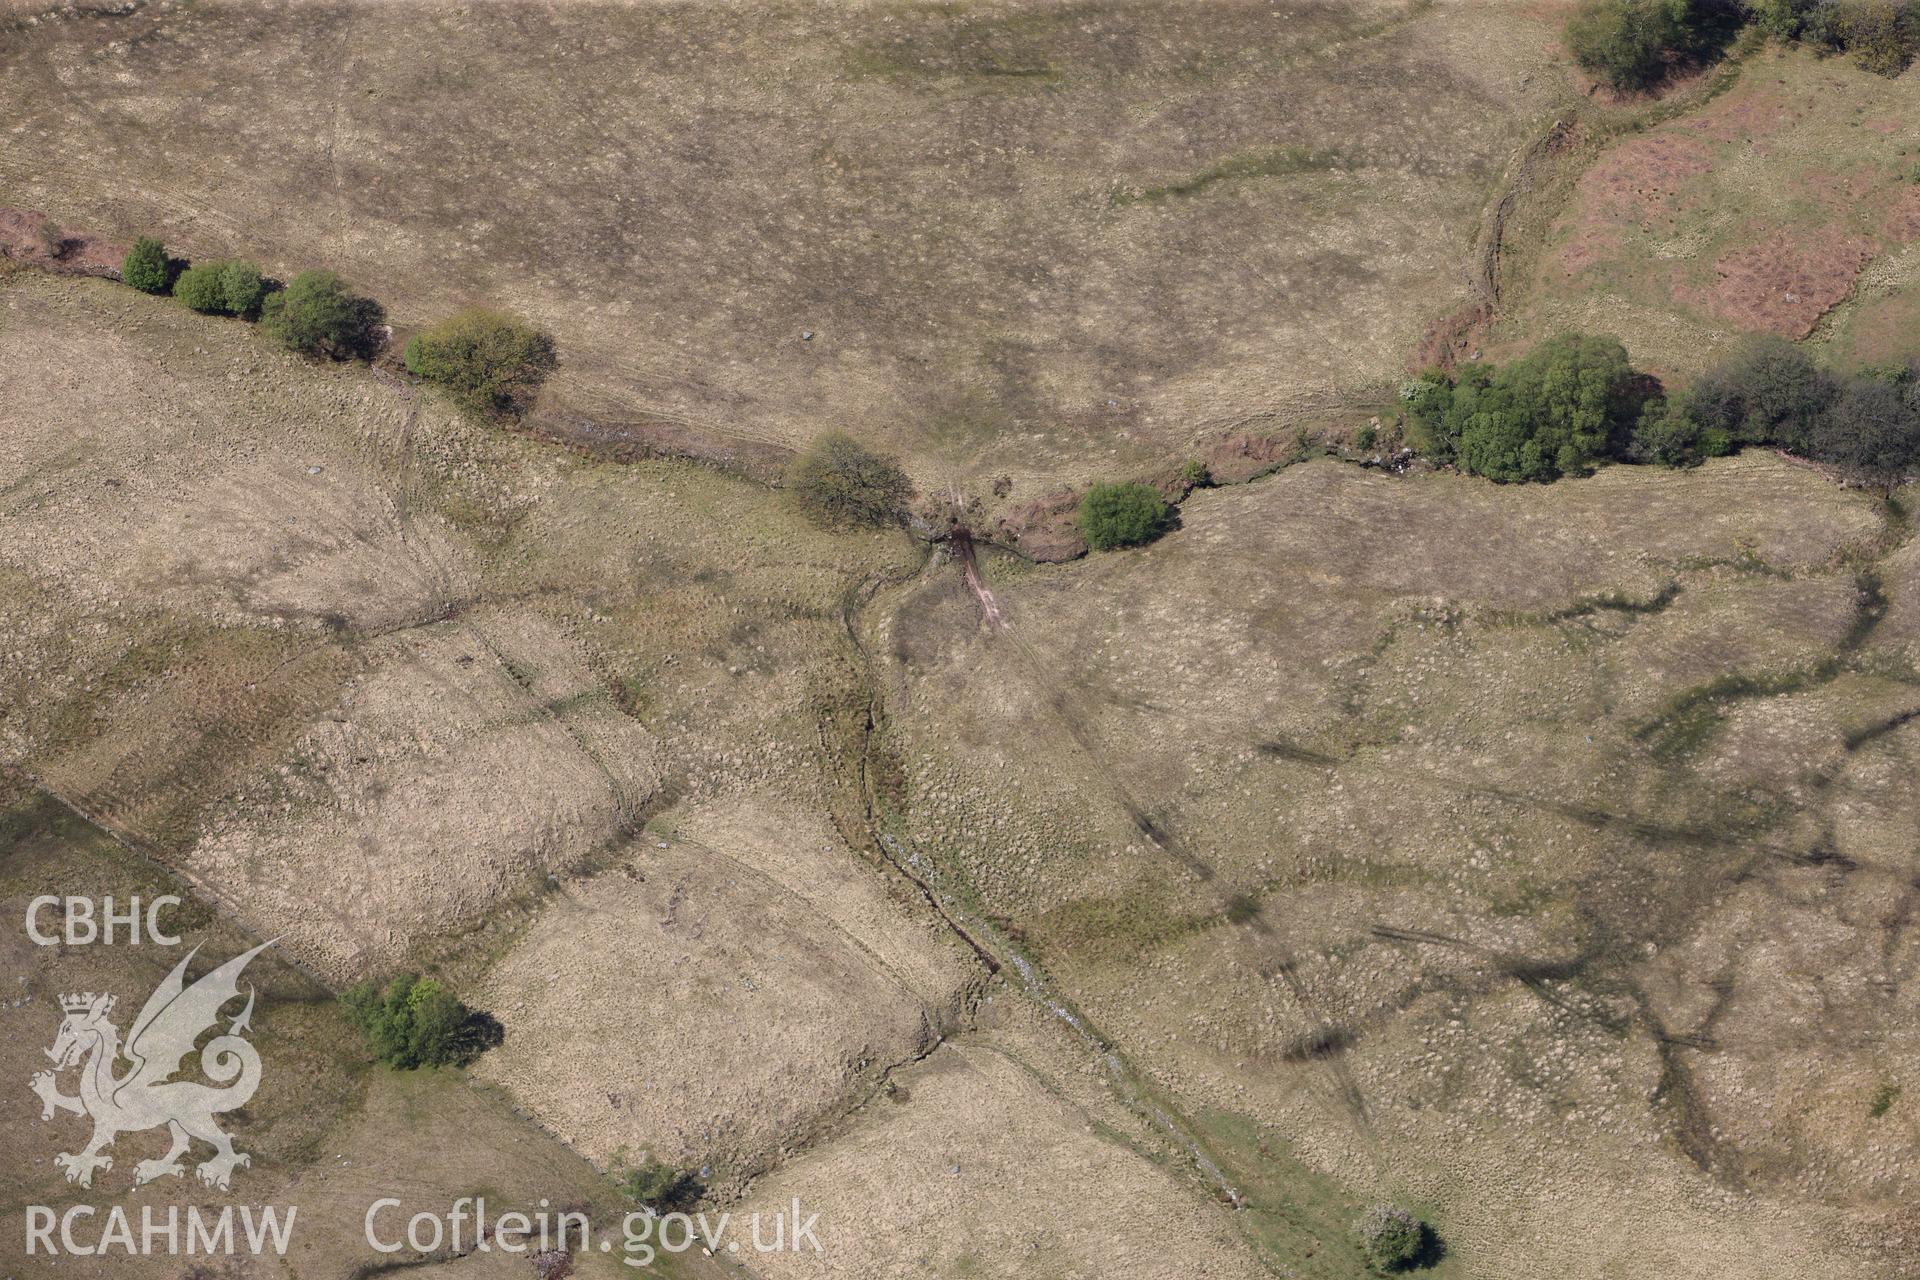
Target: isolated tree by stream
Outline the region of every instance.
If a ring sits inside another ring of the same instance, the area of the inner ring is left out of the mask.
[[[832,431],[819,436],[792,466],[788,483],[802,509],[817,522],[830,527],[877,526],[898,522],[916,491],[910,480],[894,459],[870,450],[842,432]]]

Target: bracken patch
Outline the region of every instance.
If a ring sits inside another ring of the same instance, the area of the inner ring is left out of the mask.
[[[1706,288],[1681,288],[1676,295],[1746,329],[1765,331],[1796,340],[1809,336],[1822,315],[1847,297],[1860,270],[1872,256],[1876,245],[1864,237],[1843,235],[1831,230],[1804,236],[1782,231],[1756,243],[1723,255],[1714,265],[1717,281]]]

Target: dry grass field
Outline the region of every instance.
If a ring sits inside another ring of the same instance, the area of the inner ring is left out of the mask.
[[[227,1117],[237,1148],[254,1156],[231,1197],[184,1180],[150,1183],[127,1202],[165,1209],[196,1204],[212,1214],[231,1201],[298,1206],[294,1247],[285,1264],[249,1260],[211,1272],[241,1280],[273,1275],[346,1276],[391,1260],[362,1244],[361,1219],[372,1200],[391,1194],[414,1206],[445,1206],[461,1195],[486,1194],[498,1210],[535,1208],[542,1197],[583,1206],[597,1222],[616,1223],[624,1207],[595,1169],[567,1146],[530,1128],[496,1095],[447,1073],[399,1074],[370,1067],[325,988],[269,955],[247,970],[260,991],[257,1025],[264,1058],[261,1090],[247,1109]],[[90,1193],[65,1184],[50,1158],[85,1133],[84,1121],[67,1116],[59,1126],[39,1123],[39,1101],[22,1086],[0,1096],[0,1121],[13,1136],[0,1193],[0,1270],[10,1275],[135,1276],[177,1280],[188,1265],[177,1258],[28,1258],[23,1254],[23,1205],[106,1204],[124,1195],[137,1160],[160,1155],[167,1143],[159,1131],[125,1135],[114,1147],[115,1163]],[[9,919],[22,918],[28,898],[44,892],[146,897],[178,891],[175,883],[57,804],[11,784],[0,784],[0,893]],[[157,947],[40,948],[12,929],[4,942],[7,978],[0,1070],[19,1083],[47,1064],[40,1051],[51,1043],[59,994],[82,989],[144,994],[179,956]],[[253,941],[200,906],[167,917],[222,959]],[[608,1260],[583,1254],[579,1274],[600,1280],[632,1272]],[[660,1274],[695,1277],[720,1274],[693,1257],[674,1258]],[[429,1261],[415,1275],[466,1277],[457,1263]],[[524,1256],[502,1276],[531,1274]]]
[[[1911,925],[1920,897],[1920,555],[1908,496],[1855,488],[1758,449],[1684,472],[1625,466],[1543,487],[1262,452],[1293,433],[1365,422],[1420,350],[1456,340],[1501,356],[1567,324],[1618,332],[1642,361],[1682,379],[1748,331],[1784,332],[1847,364],[1904,354],[1913,296],[1915,82],[1767,49],[1656,102],[1588,96],[1558,49],[1565,4],[1495,0],[962,4],[0,4],[0,246],[37,211],[98,237],[61,273],[29,252],[0,266],[0,908],[16,921],[35,893],[188,893],[187,931],[214,955],[277,939],[260,972],[265,1086],[238,1118],[248,1202],[301,1205],[298,1253],[210,1272],[139,1262],[153,1280],[558,1280],[620,1276],[1366,1278],[1351,1225],[1370,1203],[1402,1203],[1437,1229],[1433,1280],[1896,1280],[1920,1247],[1920,959]],[[319,364],[273,349],[263,331],[98,279],[113,245],[151,231],[182,253],[335,268],[388,305],[400,336],[469,301],[515,307],[554,332],[563,364],[522,431],[473,420],[390,364]],[[1155,474],[1219,450],[1249,482],[1196,489],[1152,547],[1044,565],[982,546],[976,583],[927,530],[821,530],[768,478],[795,447],[831,426],[898,453],[928,499],[980,521],[1098,475]],[[497,1254],[380,1258],[358,1226],[370,1200],[581,1203],[604,1224],[632,1205],[608,1175],[648,1157],[701,1174],[712,1211],[818,1210],[826,1253],[675,1258],[646,1273],[587,1251],[560,1273]],[[0,1130],[25,1142],[0,1177],[0,1276],[43,1274],[19,1254],[25,1206],[77,1202],[50,1160],[67,1142],[26,1090],[68,990],[145,994],[175,957],[152,948],[37,948],[1,931]],[[501,1022],[505,1039],[466,1070],[379,1068],[331,994],[404,969],[434,974]],[[1499,310],[1475,316],[1495,227]],[[150,1132],[115,1150],[120,1177],[160,1139]],[[105,1274],[105,1260],[61,1258],[55,1276]],[[185,1204],[190,1182],[136,1194]]]
[[[476,300],[514,306],[553,329],[565,358],[548,412],[656,437],[696,432],[709,451],[798,442],[847,423],[904,451],[924,485],[962,484],[985,495],[992,475],[1014,476],[1016,499],[1114,467],[1142,467],[1216,432],[1298,405],[1377,389],[1435,316],[1460,300],[1481,208],[1511,155],[1566,90],[1550,62],[1561,5],[1502,0],[1372,0],[1273,4],[1236,0],[1217,4],[692,4],[518,6],[151,4],[119,16],[16,5],[0,85],[14,119],[0,135],[0,196],[122,240],[151,231],[192,256],[251,254],[274,273],[327,264],[386,302],[403,328]]]
[[[710,1167],[710,1182],[727,1190],[778,1160],[879,1088],[891,1067],[921,1057],[964,1023],[976,977],[972,956],[938,922],[917,917],[851,858],[828,824],[804,812],[734,803],[676,814],[669,838],[642,840],[618,865],[550,901],[476,990],[507,1027],[507,1043],[477,1068],[479,1076],[505,1084],[574,1147],[601,1164],[644,1151],[677,1167]]]
[[[1324,462],[1188,501],[1180,533],[1150,549],[1068,567],[989,572],[1009,629],[998,635],[966,625],[970,602],[941,580],[891,598],[873,636],[908,696],[891,725],[907,772],[896,801],[913,846],[1188,1113],[1224,1112],[1350,1187],[1429,1203],[1467,1275],[1717,1274],[1737,1241],[1744,1275],[1902,1275],[1896,1242],[1912,1233],[1914,1114],[1874,1100],[1906,1078],[1914,1033],[1913,841],[1898,829],[1916,745],[1905,719],[1920,702],[1910,657],[1879,639],[1873,576],[1906,545],[1905,519],[1779,460],[1741,457],[1685,474],[1622,469],[1550,488],[1500,488],[1448,476],[1403,481]]]

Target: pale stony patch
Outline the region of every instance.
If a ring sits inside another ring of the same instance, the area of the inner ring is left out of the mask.
[[[988,570],[1009,625],[1004,637],[969,628],[966,601],[939,583],[901,594],[876,633],[914,695],[892,725],[906,743],[913,853],[1015,928],[1067,997],[1190,1115],[1221,1108],[1262,1126],[1357,1193],[1418,1196],[1474,1275],[1605,1274],[1616,1268],[1705,1276],[1746,1231],[1768,1241],[1767,1275],[1888,1275],[1890,1206],[1907,1184],[1897,1100],[1872,1129],[1874,1043],[1895,1042],[1910,964],[1902,937],[1900,761],[1897,737],[1849,752],[1850,738],[1911,705],[1903,683],[1875,672],[1873,613],[1855,568],[1885,543],[1885,514],[1872,499],[1770,455],[1750,454],[1680,473],[1622,466],[1551,486],[1495,486],[1456,475],[1401,478],[1318,462],[1188,500],[1180,529],[1152,546],[1067,566]],[[1727,928],[1743,939],[1725,1040],[1702,1010],[1722,970],[1668,972],[1666,950]],[[1829,816],[1842,848],[1872,852],[1872,873],[1830,864]],[[1825,970],[1838,984],[1827,1002],[1787,994]],[[1736,905],[1744,884],[1786,894],[1766,911]],[[1664,1086],[1663,1045],[1693,1074]],[[1720,1131],[1704,1145],[1687,1114]]]
[[[890,875],[856,858],[817,815],[773,802],[734,801],[689,816],[672,834],[642,836],[610,870],[566,885],[545,902],[512,949],[474,989],[474,998],[506,1025],[506,1044],[481,1059],[479,1075],[505,1086],[543,1124],[603,1166],[650,1156],[680,1167],[711,1167],[722,1186],[781,1159],[866,1096],[886,1072],[928,1051],[954,1026],[976,972],[970,954],[888,883]]]
[[[0,487],[10,496],[0,514],[0,558],[90,607],[132,600],[217,624],[382,629],[438,615],[467,595],[473,570],[437,519],[412,517],[391,466],[413,408],[406,398],[375,382],[276,352],[247,325],[208,319],[103,282],[64,282],[30,277],[12,282],[0,299]]]
[[[921,1277],[1144,1277],[1153,1280],[1249,1280],[1270,1275],[1223,1208],[1200,1204],[1176,1167],[1154,1163],[1109,1132],[1096,1131],[1088,1113],[1048,1087],[1047,1078],[991,1037],[970,1037],[942,1046],[924,1061],[893,1075],[900,1097],[873,1100],[840,1132],[794,1163],[757,1182],[739,1211],[770,1213],[796,1198],[819,1217],[820,1250],[756,1256],[756,1269],[773,1280],[854,1275],[911,1275]]]
[[[239,792],[217,811],[182,863],[262,934],[275,935],[312,967],[342,982],[391,968],[426,941],[474,926],[505,898],[543,888],[545,876],[574,869],[619,836],[658,783],[660,760],[651,736],[611,704],[564,638],[543,620],[511,613],[479,616],[385,637],[331,711],[315,720],[271,769],[242,781]]]

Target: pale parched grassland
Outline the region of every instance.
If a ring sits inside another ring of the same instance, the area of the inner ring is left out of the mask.
[[[718,451],[765,442],[789,447],[833,426],[900,449],[925,488],[956,482],[986,496],[991,476],[1009,474],[1022,501],[1053,482],[1162,461],[1200,437],[1391,381],[1430,320],[1462,297],[1481,208],[1504,168],[1565,90],[1554,64],[1560,7],[1507,0],[1265,4],[586,5],[504,10],[448,5],[151,5],[121,18],[80,15],[13,22],[0,87],[16,123],[0,137],[0,199],[120,238],[151,231],[190,256],[253,255],[273,273],[326,264],[388,303],[403,330],[475,300],[518,308],[553,330],[564,360],[547,408],[646,431],[696,431]]]

